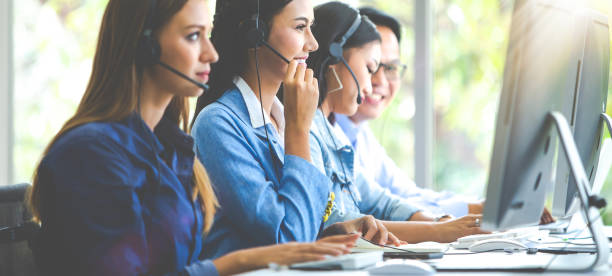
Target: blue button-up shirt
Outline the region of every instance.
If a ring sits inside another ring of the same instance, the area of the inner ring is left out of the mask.
[[[253,92],[247,85],[240,85],[241,79],[236,79],[237,86],[229,90],[217,101],[207,106],[199,113],[192,130],[196,145],[196,153],[206,167],[221,206],[217,214],[212,228],[205,241],[204,257],[216,257],[231,251],[252,247],[293,241],[310,242],[315,240],[321,225],[329,192],[329,179],[309,162],[297,156],[285,154],[279,134],[269,121],[265,124],[255,117],[261,117],[261,109]],[[265,130],[267,129],[272,151],[268,147]],[[258,120],[262,125],[254,125]]]
[[[43,218],[41,231],[36,243],[34,252],[40,270],[49,275],[105,275],[178,274],[193,273],[201,275],[218,275],[212,261],[198,261],[202,244],[203,218],[199,202],[192,200],[194,154],[192,150],[193,140],[174,124],[163,118],[153,134],[138,115],[134,113],[123,120],[116,122],[97,122],[81,125],[62,135],[52,146],[42,161],[38,173],[39,184],[43,198],[41,210]]]
[[[354,154],[352,146],[345,139],[341,139],[341,131],[337,125],[332,126],[320,110],[317,110],[310,133],[311,156],[313,163],[331,179],[332,183],[331,189],[335,195],[335,200],[330,217],[325,224],[325,228],[334,223],[358,218],[365,214],[372,215],[378,219],[394,221],[406,221],[419,209],[405,200],[391,194],[377,185],[372,185],[372,180],[360,172],[354,169]]]
[[[428,189],[420,188],[398,168],[394,161],[387,155],[385,150],[375,137],[369,127],[367,123],[355,124],[346,115],[336,114],[335,117],[337,123],[341,128],[355,150],[355,167],[374,181],[370,184],[379,186],[389,190],[391,193],[407,199],[429,212],[437,215],[446,214],[451,214],[456,217],[465,216],[468,212],[468,202],[477,202],[477,199],[459,195],[446,191],[442,192],[438,192]]]

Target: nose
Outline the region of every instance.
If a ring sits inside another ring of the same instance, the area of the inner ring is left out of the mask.
[[[371,80],[373,88],[374,87],[382,87],[384,88],[388,86],[390,84],[389,83],[385,75],[384,69],[382,66],[376,73],[372,75]]]
[[[205,38],[202,47],[200,57],[200,62],[205,63],[214,63],[218,61],[219,57],[219,56],[214,46],[210,40],[211,39]]]
[[[313,52],[317,50],[319,46],[317,41],[312,32],[310,28],[308,28],[308,30],[306,40],[304,47],[305,52]]]

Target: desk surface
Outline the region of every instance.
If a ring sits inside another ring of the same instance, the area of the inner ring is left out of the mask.
[[[484,266],[493,262],[506,262],[511,264],[519,262],[536,263],[549,261],[552,257],[556,256],[553,262],[564,264],[572,268],[578,268],[588,266],[593,259],[595,255],[587,254],[555,255],[545,254],[528,255],[524,253],[516,253],[510,254],[502,252],[491,252],[469,255],[445,255],[442,259],[426,261],[430,263],[443,263],[447,264],[458,263],[468,263],[481,264]],[[264,269],[244,274],[250,276],[268,275],[289,276],[297,275],[301,276],[308,275],[327,275],[342,276],[346,275],[363,276],[370,275],[365,271],[308,271],[286,270],[276,271],[268,269]],[[438,271],[435,275],[471,275],[475,274],[480,275],[496,276],[507,275],[515,275],[519,273],[515,271],[506,272],[492,271],[456,271],[452,272],[442,271]],[[584,275],[594,275],[599,276],[608,275],[612,275],[609,263],[608,267],[603,267],[588,273],[579,273],[575,272],[561,273],[564,275],[573,275],[577,274]],[[544,272],[520,272],[520,275],[557,275],[561,274],[559,271],[548,271]]]

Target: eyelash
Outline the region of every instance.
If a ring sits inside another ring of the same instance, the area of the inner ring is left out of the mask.
[[[187,36],[186,38],[188,41],[192,41],[193,42],[198,40],[201,34],[198,30],[197,32],[192,33]],[[198,36],[196,37],[194,39],[194,36]]]
[[[300,24],[302,25],[298,25],[296,28],[296,30],[302,31],[308,26],[304,24]],[[313,23],[308,27],[313,28],[315,25],[315,23]]]

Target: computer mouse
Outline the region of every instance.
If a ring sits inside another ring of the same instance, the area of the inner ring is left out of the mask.
[[[416,245],[425,246],[423,247],[428,246],[428,247],[435,246],[433,247],[438,246],[443,246],[440,243],[431,241],[427,241],[425,242],[421,242],[416,244]]]
[[[520,242],[508,239],[490,239],[486,240],[483,240],[475,243],[469,247],[469,251],[474,252],[484,252],[488,251],[501,250],[514,251],[527,249],[528,247]]]
[[[388,260],[374,267],[367,269],[370,275],[433,275],[436,271],[430,265],[420,261],[414,260],[401,260],[395,259],[393,260]]]

